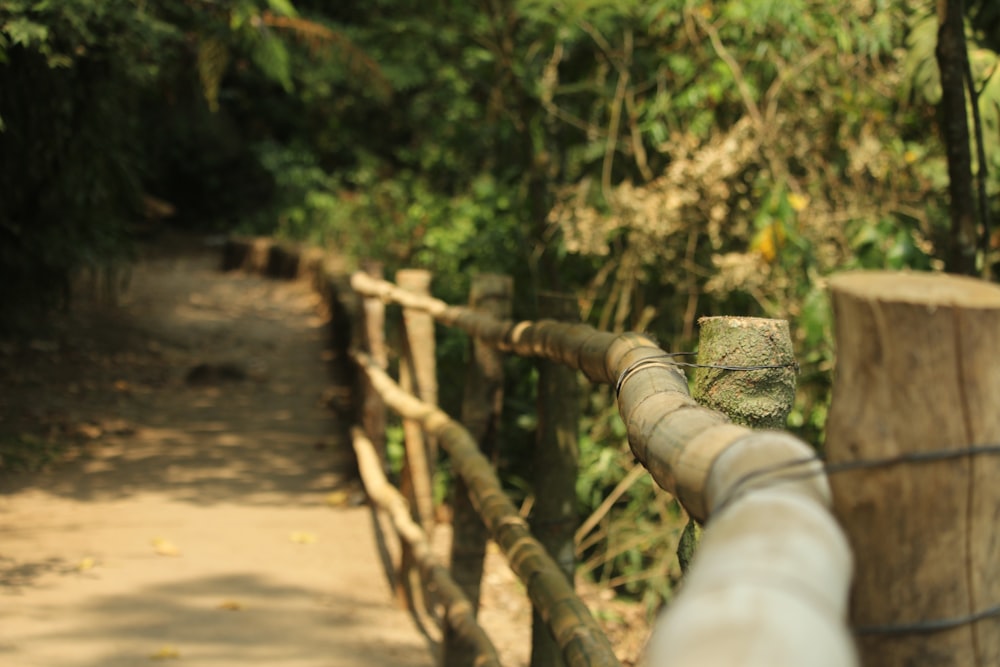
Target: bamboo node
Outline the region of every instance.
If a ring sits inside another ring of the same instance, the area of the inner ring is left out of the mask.
[[[665,353],[657,357],[649,357],[641,359],[626,367],[619,376],[615,386],[616,397],[620,396],[624,384],[636,373],[642,370],[655,367],[662,368],[683,375],[677,368],[678,364],[671,359],[669,354]]]

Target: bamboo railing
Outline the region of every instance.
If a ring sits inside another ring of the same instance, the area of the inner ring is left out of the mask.
[[[647,664],[677,667],[710,665],[851,667],[858,662],[846,616],[852,561],[846,538],[832,514],[830,489],[822,465],[811,447],[786,433],[754,430],[733,424],[725,415],[697,404],[689,395],[686,376],[652,339],[637,333],[615,335],[584,325],[553,321],[513,322],[418,294],[359,271],[349,276],[315,257],[300,268],[343,310],[354,331],[352,341],[364,340],[358,320],[366,300],[397,304],[407,310],[425,312],[440,324],[458,327],[480,342],[506,352],[545,359],[582,371],[590,381],[613,385],[633,453],[662,488],[676,496],[692,517],[708,521],[695,561],[680,592],[656,626],[648,651]],[[568,665],[613,665],[617,662],[604,636],[556,564],[535,539],[500,488],[492,469],[467,431],[435,407],[399,389],[376,359],[356,347],[351,355],[370,387],[406,419],[418,421],[449,453],[487,527],[525,583],[533,603],[549,625]],[[792,477],[780,473],[791,465],[799,473]]]
[[[359,402],[377,417],[383,403],[421,427],[424,442],[439,440],[468,487],[473,504],[523,580],[569,666],[617,664],[607,642],[559,568],[506,498],[475,436],[435,407],[426,363],[411,386],[425,401],[398,387],[385,371],[385,359],[360,349],[359,342],[381,339],[361,317],[391,302],[471,334],[478,344],[579,369],[592,381],[613,385],[633,453],[660,486],[674,495],[694,518],[708,522],[680,591],[656,624],[644,661],[652,667],[700,667],[704,665],[851,667],[860,663],[852,635],[858,636],[862,660],[870,666],[986,667],[1000,661],[1000,605],[996,601],[1000,570],[994,546],[1000,539],[1000,494],[995,483],[1000,447],[1000,288],[980,281],[949,276],[890,273],[847,274],[831,280],[840,350],[826,445],[829,461],[820,461],[808,445],[784,432],[746,428],[693,400],[677,363],[645,335],[604,333],[587,326],[553,321],[515,322],[442,301],[364,273],[348,274],[334,258],[257,239],[226,244],[224,266],[311,280],[330,305],[335,362],[342,371],[358,370],[364,379]],[[357,433],[358,459],[372,498],[391,515],[414,563],[440,597],[456,639],[471,647],[477,664],[495,664],[496,655],[474,623],[475,605],[428,554],[424,532],[408,515],[419,499],[402,500],[380,477],[382,462],[363,434]],[[743,412],[723,394],[746,394],[753,386],[709,372],[695,380],[701,398],[748,424],[781,423],[780,411],[767,408]],[[851,590],[852,550],[858,557],[858,576]],[[786,367],[767,358],[755,369]],[[835,519],[828,473],[836,483]],[[368,427],[377,430],[378,420],[367,414]]]
[[[745,666],[807,665],[845,667],[857,664],[852,638],[845,622],[852,561],[846,538],[832,513],[830,488],[820,462],[812,448],[787,433],[754,430],[733,424],[724,414],[699,406],[690,396],[685,375],[654,341],[638,333],[610,334],[585,325],[553,321],[519,322],[497,319],[431,298],[412,296],[389,282],[354,272],[349,283],[358,294],[426,311],[442,324],[454,326],[499,349],[524,356],[542,357],[580,370],[592,381],[614,385],[633,453],[661,487],[675,496],[693,518],[712,519],[705,531],[696,560],[680,593],[658,624],[649,647],[650,665],[693,666],[730,663]],[[790,481],[777,473],[792,464],[800,474]]]

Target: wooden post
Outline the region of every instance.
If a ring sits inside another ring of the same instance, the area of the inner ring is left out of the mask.
[[[495,455],[496,438],[503,397],[503,382],[502,353],[474,338],[471,343],[471,355],[462,407],[462,422],[487,456],[491,458]],[[488,534],[471,502],[466,484],[458,478],[455,482],[451,564],[454,578],[470,601],[474,610],[478,610],[483,562]],[[470,308],[501,318],[510,317],[511,306],[512,281],[509,277],[491,274],[480,274],[473,279],[470,292]],[[472,667],[476,656],[446,627],[444,643],[444,667]]]
[[[786,320],[745,317],[704,317],[699,319],[699,347],[692,396],[701,404],[724,413],[735,423],[754,428],[783,429],[794,402],[797,369],[788,324]],[[755,366],[772,366],[755,370],[729,370]]]
[[[381,299],[373,297],[365,297],[363,301],[365,349],[377,365],[384,370],[388,367],[388,356],[385,338],[385,305]],[[363,395],[361,421],[382,462],[384,470],[389,469],[386,449],[386,409],[384,403],[377,393],[366,386]],[[364,264],[364,271],[373,278],[382,279],[384,270],[381,262],[369,261]]]
[[[699,347],[691,396],[700,404],[724,412],[734,423],[755,428],[783,429],[794,402],[796,365],[787,320],[724,316],[720,317],[703,317],[698,320],[700,332]],[[701,524],[690,518],[679,540],[677,553],[682,572],[687,571],[701,536]],[[761,365],[779,367],[754,370],[726,370]]]
[[[830,281],[836,320],[837,374],[827,428],[826,447],[837,514],[855,551],[857,567],[851,599],[851,617],[865,665],[941,667],[986,667],[1000,664],[1000,564],[996,546],[1000,538],[1000,458],[996,450],[1000,435],[1000,288],[980,280],[944,275],[862,272],[839,275]]]
[[[435,348],[435,332],[433,318],[425,312],[409,308],[403,308],[404,338],[404,354],[400,369],[400,385],[430,405],[437,405],[437,390]],[[423,530],[430,531],[434,521],[433,480],[433,470],[437,458],[435,443],[424,435],[421,425],[413,420],[404,419],[403,424],[406,441],[407,473],[413,496],[408,499],[416,510],[416,515]],[[424,270],[399,270],[396,275],[396,282],[403,289],[424,296],[430,296],[431,273]]]
[[[433,526],[434,514],[432,479],[432,462],[428,450],[428,440],[419,421],[403,418],[402,422],[405,446],[405,459],[400,482],[400,489],[422,530],[429,534]],[[432,374],[435,370],[434,355],[434,320],[426,313],[403,307],[402,355],[399,366],[399,383],[402,390],[425,400],[426,391],[421,393],[421,380],[427,384],[428,364]],[[426,596],[416,568],[417,561],[408,542],[402,541],[397,593],[403,603],[417,615],[426,609]],[[396,275],[396,282],[402,288],[423,296],[429,296],[431,274],[422,270],[399,270]],[[431,403],[436,405],[436,378],[431,387],[435,395]],[[418,367],[424,372],[424,377],[417,374]]]
[[[539,372],[538,393],[538,425],[534,464],[535,503],[530,522],[532,532],[557,563],[573,588],[575,567],[574,535],[578,522],[576,507],[576,485],[579,454],[578,433],[580,413],[580,388],[578,372],[554,361],[540,359],[538,363]],[[563,664],[562,652],[538,610],[533,610],[531,667],[557,667]],[[579,308],[574,297],[562,294],[544,293],[539,295],[539,309],[552,319],[570,322],[579,322]]]

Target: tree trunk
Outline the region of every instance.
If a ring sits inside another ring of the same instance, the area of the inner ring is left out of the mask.
[[[977,222],[976,205],[971,168],[971,157],[966,96],[965,77],[969,67],[964,28],[964,0],[938,0],[939,29],[936,55],[939,68],[942,95],[939,107],[942,131],[948,162],[951,228],[946,265],[949,272],[967,275],[976,275]]]

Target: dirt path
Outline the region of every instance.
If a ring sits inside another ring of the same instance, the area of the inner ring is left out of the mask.
[[[127,294],[119,308],[90,309],[25,346],[0,349],[0,432],[43,440],[74,438],[81,443],[76,458],[39,473],[0,477],[0,664],[11,667],[132,667],[160,660],[209,667],[267,665],[290,667],[374,665],[429,666],[434,662],[427,641],[392,600],[366,506],[351,506],[359,497],[350,469],[352,456],[326,404],[336,394],[324,365],[324,324],[313,295],[302,285],[216,272],[216,253],[153,257],[136,268]]]

